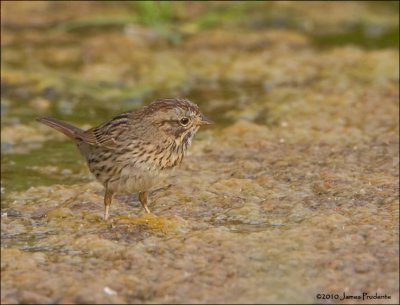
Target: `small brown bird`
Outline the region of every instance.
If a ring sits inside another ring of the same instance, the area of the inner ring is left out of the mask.
[[[51,117],[41,117],[36,120],[63,133],[75,141],[81,153],[85,158],[90,170],[105,187],[104,206],[104,219],[107,220],[109,215],[109,209],[114,194],[133,192],[139,193],[139,200],[146,212],[150,213],[147,203],[148,192],[170,173],[173,168],[180,164],[193,137],[201,125],[212,123],[199,111],[197,105],[186,99],[164,98],[155,101],[141,109],[120,114],[94,128],[85,131],[70,124]]]

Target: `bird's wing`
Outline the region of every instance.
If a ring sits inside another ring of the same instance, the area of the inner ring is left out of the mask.
[[[121,140],[121,135],[129,128],[128,121],[129,117],[129,113],[123,113],[118,115],[110,120],[96,127],[90,129],[84,132],[79,135],[79,139],[86,143],[90,145],[103,147],[107,148],[112,149],[116,148]]]

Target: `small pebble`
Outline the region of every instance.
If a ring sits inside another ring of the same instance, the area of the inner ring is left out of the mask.
[[[106,294],[111,296],[113,295],[117,295],[117,292],[109,287],[107,286],[105,287],[103,288],[105,289],[103,289]]]

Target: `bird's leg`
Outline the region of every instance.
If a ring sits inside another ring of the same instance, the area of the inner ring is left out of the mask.
[[[142,192],[139,192],[139,200],[142,206],[145,210],[147,213],[151,213],[147,205],[147,198],[148,192],[146,191]]]
[[[113,192],[109,191],[111,190],[106,189],[104,197],[104,203],[105,207],[104,212],[104,220],[107,220],[109,215],[109,208],[111,204],[113,195]]]

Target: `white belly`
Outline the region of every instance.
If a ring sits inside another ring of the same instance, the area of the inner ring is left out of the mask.
[[[109,187],[114,190],[118,193],[135,193],[139,192],[148,191],[155,188],[160,185],[165,178],[170,175],[170,170],[164,171],[166,170],[161,171],[157,168],[155,168],[146,164],[139,164],[141,165],[127,166],[122,169],[119,181],[116,181],[111,185]]]

